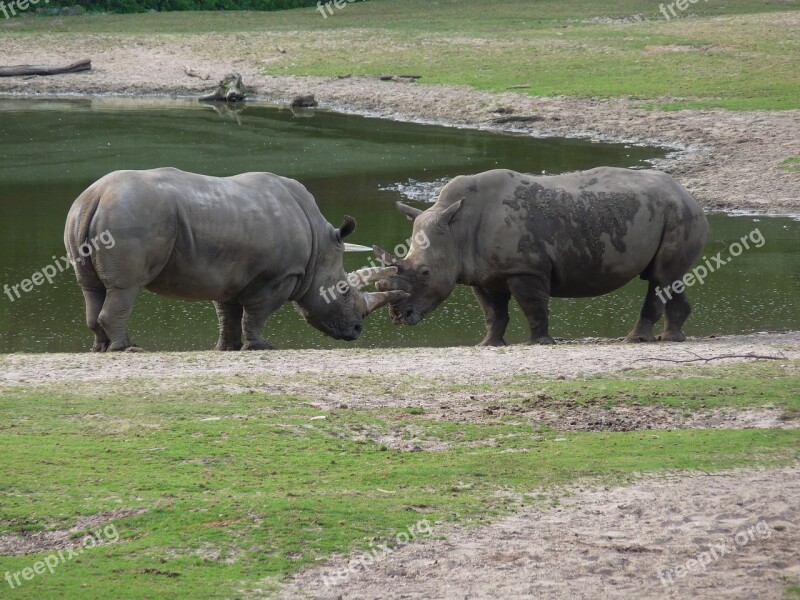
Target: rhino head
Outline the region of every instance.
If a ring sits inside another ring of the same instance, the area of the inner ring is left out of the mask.
[[[328,225],[327,233],[319,240],[313,276],[307,290],[295,303],[297,310],[309,324],[334,339],[355,340],[361,333],[363,320],[367,315],[390,302],[399,302],[407,297],[407,293],[397,290],[387,290],[365,294],[361,289],[372,283],[397,275],[396,267],[365,269],[348,274],[343,269],[344,238],[355,230],[356,221],[347,215],[339,230]]]
[[[436,205],[424,211],[396,202],[397,209],[413,221],[413,232],[409,252],[405,258],[398,258],[375,245],[372,250],[386,264],[396,268],[398,273],[377,283],[377,288],[382,291],[405,291],[405,297],[391,301],[390,316],[395,324],[415,325],[436,308],[448,297],[456,285],[460,269],[462,250],[452,229],[458,219],[462,204],[461,199],[445,208]]]

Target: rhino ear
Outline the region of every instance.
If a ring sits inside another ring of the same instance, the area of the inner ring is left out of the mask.
[[[414,221],[423,211],[419,209],[406,205],[400,202],[396,202],[395,205],[398,211],[402,214],[406,216],[409,220]]]
[[[345,216],[343,222],[341,226],[337,231],[337,237],[340,241],[349,235],[354,231],[356,227],[356,223],[355,219],[350,216]]]
[[[442,214],[439,217],[439,223],[443,225],[448,225],[453,223],[457,218],[460,212],[464,198],[454,203],[440,213]]]

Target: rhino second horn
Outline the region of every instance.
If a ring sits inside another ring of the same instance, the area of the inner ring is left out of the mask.
[[[395,205],[398,211],[402,214],[406,216],[409,220],[414,221],[423,211],[419,209],[409,206],[400,202],[396,202]]]
[[[373,251],[376,256],[386,264],[389,265],[399,267],[402,265],[402,261],[383,249],[376,245],[373,245]]]
[[[352,281],[354,278],[356,282],[355,288],[359,290],[373,283],[393,277],[397,274],[398,268],[394,267],[367,267],[354,272],[348,275],[348,280]]]
[[[366,311],[365,316],[387,304],[388,303],[396,303],[409,297],[409,294],[403,291],[393,290],[394,291],[365,293],[364,298],[366,305]]]

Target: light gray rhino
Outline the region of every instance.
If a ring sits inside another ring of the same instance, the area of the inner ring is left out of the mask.
[[[393,322],[415,325],[447,298],[456,284],[471,285],[484,314],[488,331],[481,345],[505,345],[504,334],[509,320],[508,303],[512,297],[520,304],[531,329],[530,343],[554,343],[548,332],[548,305],[550,297],[589,297],[609,293],[638,276],[648,282],[648,290],[637,322],[627,341],[654,341],[653,326],[666,311],[666,321],[661,340],[684,341],[682,327],[691,310],[685,292],[660,291],[684,276],[702,251],[708,234],[708,223],[698,202],[673,177],[661,172],[601,167],[589,171],[553,176],[534,177],[507,170],[494,170],[471,176],[460,176],[447,183],[435,204],[424,212],[397,202],[398,209],[413,221],[414,239],[427,239],[426,247],[413,243],[406,258],[400,260],[376,246],[373,251],[387,264],[398,267],[398,275],[378,283],[378,289],[408,291],[409,297],[393,302],[390,311]]]
[[[337,339],[354,340],[360,335],[363,317],[388,302],[406,296],[401,292],[360,293],[359,287],[396,273],[396,269],[366,270],[348,276],[343,269],[344,238],[355,230],[355,221],[349,216],[337,230],[324,219],[311,194],[299,182],[269,173],[249,173],[222,178],[193,174],[170,168],[141,171],[119,171],[108,174],[89,187],[73,203],[66,222],[64,241],[85,298],[87,324],[95,336],[93,351],[137,349],[128,334],[128,323],[136,296],[141,289],[184,300],[213,300],[220,325],[216,350],[259,350],[271,347],[261,333],[268,317],[287,301],[293,301],[304,318],[322,332]],[[114,243],[98,244],[98,239]]]

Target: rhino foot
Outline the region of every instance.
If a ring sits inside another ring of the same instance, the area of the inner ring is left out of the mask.
[[[110,341],[104,342],[96,342],[91,348],[91,352],[105,352],[109,349]]]
[[[659,341],[674,342],[682,342],[686,340],[686,336],[682,332],[678,331],[676,332],[666,332],[659,336]]]
[[[501,347],[507,345],[506,341],[502,338],[486,338],[479,343],[478,346],[491,347]]]
[[[255,342],[247,342],[242,346],[241,350],[246,351],[269,350],[274,350],[275,348],[270,344],[266,341],[259,341]]]
[[[135,345],[129,338],[124,341],[112,342],[108,347],[106,351],[109,352],[143,352],[144,350]]]
[[[631,333],[623,339],[627,343],[648,343],[657,341],[656,337],[652,335],[647,336],[645,335],[635,334]]]
[[[244,345],[240,342],[232,343],[220,343],[218,342],[214,349],[216,351],[238,351],[242,349]]]
[[[528,345],[554,345],[556,342],[551,336],[547,335],[546,336],[542,336],[528,340],[525,344]]]

